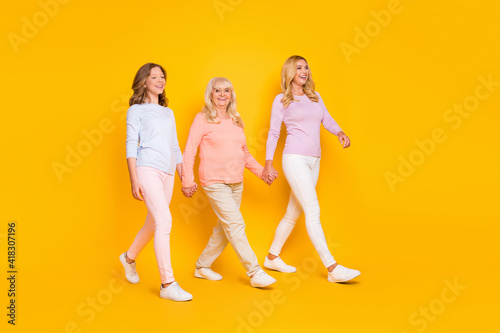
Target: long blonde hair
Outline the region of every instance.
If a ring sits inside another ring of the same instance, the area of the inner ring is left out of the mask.
[[[293,96],[291,83],[295,77],[297,72],[297,65],[300,60],[304,60],[307,64],[307,59],[297,55],[295,55],[288,58],[285,62],[282,68],[281,73],[281,90],[284,95],[281,101],[285,108],[289,106],[292,101],[296,101]],[[303,88],[305,93],[311,101],[316,102],[320,101],[315,92],[315,84],[312,78],[311,71],[309,67],[308,73],[308,77],[306,82]]]
[[[136,104],[143,104],[147,95],[147,91],[145,87],[144,87],[147,79],[151,73],[151,70],[156,67],[160,68],[163,73],[165,77],[165,83],[167,78],[167,74],[165,70],[161,65],[153,63],[147,63],[138,70],[135,76],[132,86],[133,94],[129,100],[129,106]],[[158,97],[158,104],[165,107],[168,106],[169,101],[165,94],[165,89]]]
[[[209,82],[206,88],[205,93],[205,105],[202,110],[205,115],[207,122],[212,123],[219,123],[221,122],[216,120],[217,116],[217,111],[215,106],[212,100],[212,93],[213,89],[225,89],[227,88],[231,90],[231,98],[226,110],[227,114],[231,118],[233,123],[237,126],[243,128],[243,123],[240,115],[237,111],[236,95],[231,81],[226,78],[222,77],[213,77]]]

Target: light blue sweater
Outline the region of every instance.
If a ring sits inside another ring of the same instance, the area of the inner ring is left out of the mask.
[[[176,164],[182,163],[182,154],[179,145],[177,136],[175,119],[173,112],[170,108],[161,106],[156,104],[145,103],[132,105],[127,112],[126,125],[127,123],[126,158],[135,157],[137,160],[136,166],[149,166],[172,175],[175,175]]]

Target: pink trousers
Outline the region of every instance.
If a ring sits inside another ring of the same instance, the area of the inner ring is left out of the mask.
[[[162,283],[169,283],[175,281],[171,264],[170,253],[170,235],[172,224],[172,219],[169,206],[172,196],[174,181],[174,176],[152,167],[141,166],[137,168],[137,174],[139,181],[143,187],[145,203],[148,211],[145,223],[141,230],[137,234],[131,246],[127,252],[127,256],[134,261],[142,250],[154,235],[154,249]]]

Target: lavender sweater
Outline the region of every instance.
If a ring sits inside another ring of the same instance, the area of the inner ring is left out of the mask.
[[[282,93],[276,96],[272,106],[271,119],[266,148],[266,160],[273,160],[274,155],[280,134],[281,122],[285,123],[287,135],[283,154],[296,154],[310,156],[321,156],[320,138],[320,131],[321,123],[330,132],[336,136],[341,129],[329,114],[319,93],[316,93],[320,99],[317,103],[310,100],[306,95],[300,96],[294,95],[294,99],[299,101],[292,101],[287,108],[284,108],[281,100],[285,94]]]

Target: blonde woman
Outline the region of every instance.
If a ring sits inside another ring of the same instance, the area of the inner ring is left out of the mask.
[[[242,120],[236,108],[236,97],[232,83],[227,78],[217,78],[210,79],[205,92],[205,105],[202,111],[196,115],[190,130],[183,158],[183,174],[182,183],[184,195],[190,198],[197,188],[194,178],[193,167],[198,148],[200,149],[199,180],[217,217],[218,221],[206,246],[196,263],[195,277],[211,280],[221,280],[222,276],[210,268],[212,264],[222,252],[229,242],[235,251],[247,274],[253,287],[266,287],[277,281],[263,271],[259,264],[256,256],[249,244],[245,231],[245,224],[240,209],[243,187],[243,173],[245,167],[260,178],[262,174],[263,168],[249,152],[246,143]],[[275,179],[277,173],[271,172],[264,181],[269,184]]]
[[[182,155],[178,143],[174,113],[168,106],[168,100],[165,95],[166,71],[160,64],[147,63],[138,70],[133,82],[133,95],[129,100],[130,107],[127,112],[127,129],[126,152],[133,197],[138,200],[145,201],[148,212],[145,223],[135,238],[128,251],[120,255],[120,260],[124,267],[127,280],[132,283],[139,283],[135,260],[141,251],[154,236],[154,248],[161,279],[160,297],[175,301],[188,301],[192,299],[192,295],[182,289],[175,280],[170,259],[170,233],[172,225],[172,219],[169,208],[173,190],[175,170],[181,178],[182,166]]]
[[[276,96],[272,108],[270,127],[266,148],[266,161],[263,178],[267,177],[276,173],[273,164],[273,159],[280,133],[281,123],[285,123],[287,131],[286,141],[282,161],[284,175],[290,185],[291,191],[288,206],[285,215],[277,227],[274,239],[268,254],[265,259],[264,267],[282,272],[289,273],[295,272],[296,268],[285,263],[279,256],[283,246],[292,231],[299,216],[304,211],[308,235],[328,272],[328,282],[342,282],[350,280],[361,274],[358,270],[350,269],[337,264],[328,248],[320,220],[320,209],[315,188],[318,178],[321,153],[320,140],[320,129],[321,123],[329,132],[337,136],[344,149],[350,146],[350,141],[328,112],[319,93],[315,92],[315,86],[308,63],[302,56],[292,56],[286,60],[281,72],[281,87],[282,93]]]

